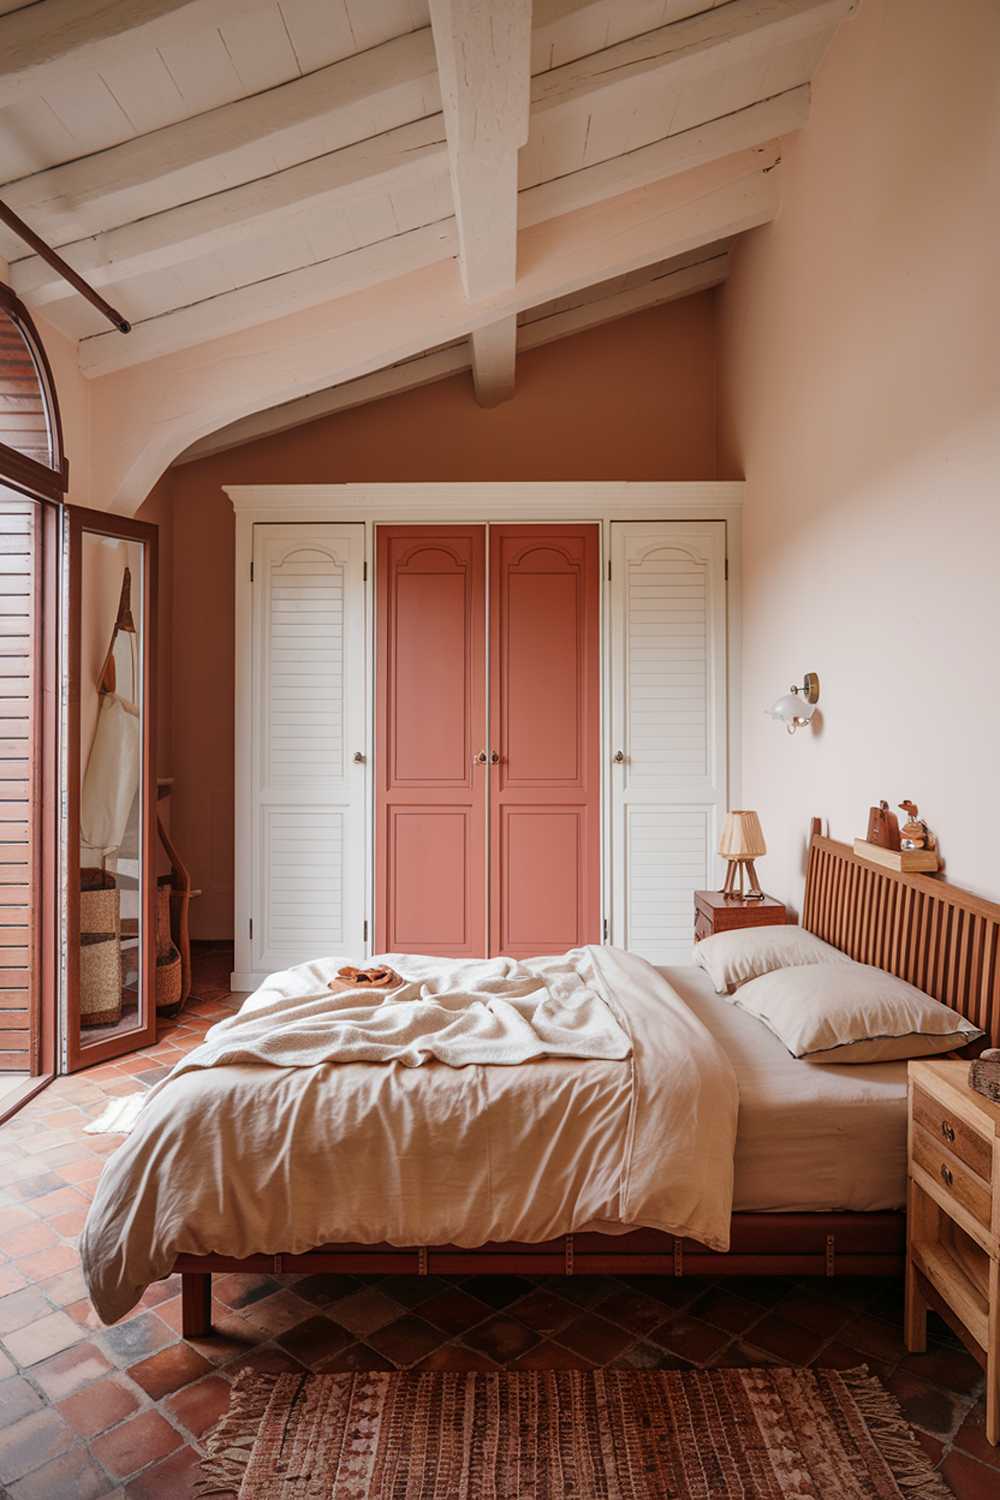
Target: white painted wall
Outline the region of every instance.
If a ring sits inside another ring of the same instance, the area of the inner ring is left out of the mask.
[[[759,809],[770,850],[760,869],[768,890],[797,903],[801,898],[805,837],[811,813],[826,816],[833,836],[848,839],[864,831],[867,807],[879,798],[914,798],[940,836],[948,879],[1000,899],[994,790],[1000,730],[996,653],[1000,635],[1000,294],[995,251],[1000,240],[999,9],[993,0],[867,0],[840,31],[816,79],[810,126],[783,147],[784,202],[779,220],[743,239],[721,301],[723,473],[746,474],[744,648],[744,798]],[[817,730],[790,737],[762,711],[807,669],[820,673],[823,687]]]

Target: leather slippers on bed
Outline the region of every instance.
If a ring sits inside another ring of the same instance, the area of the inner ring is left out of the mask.
[[[352,966],[344,966],[338,972],[336,977],[329,982],[329,989],[334,990],[365,988],[390,990],[397,988],[405,982],[390,966],[377,966],[361,970]]]

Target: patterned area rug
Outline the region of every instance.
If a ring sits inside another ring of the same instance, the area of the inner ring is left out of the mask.
[[[247,1370],[237,1379],[229,1412],[212,1433],[197,1494],[233,1493],[259,1500],[571,1500],[808,1500],[944,1500],[950,1493],[930,1465],[890,1395],[867,1371],[755,1368],[689,1372],[385,1373],[259,1375]]]

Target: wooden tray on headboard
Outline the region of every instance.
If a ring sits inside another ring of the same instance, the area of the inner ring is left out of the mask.
[[[956,1010],[986,1032],[991,1046],[1000,1046],[1000,906],[932,876],[897,872],[873,864],[854,853],[852,847],[819,834],[819,819],[814,819],[809,851],[802,925],[856,960],[887,970]]]

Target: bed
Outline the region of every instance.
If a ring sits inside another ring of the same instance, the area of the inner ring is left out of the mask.
[[[728,1250],[713,1249],[692,1235],[604,1222],[549,1239],[490,1241],[472,1246],[448,1244],[329,1243],[318,1245],[262,1253],[177,1255],[172,1268],[181,1273],[183,1333],[192,1338],[209,1332],[212,1272],[449,1274],[786,1275],[895,1275],[903,1270],[906,1107],[906,1064],[874,1064],[851,1068],[818,1067],[794,1061],[756,1022],[714,995],[700,970],[686,968],[663,971],[672,988],[718,1042],[739,1082],[740,1124],[734,1159],[733,1205]],[[1000,1040],[999,958],[1000,908],[933,878],[899,874],[862,861],[849,847],[823,837],[813,822],[802,925],[853,958],[897,974],[963,1014],[986,1032],[993,1046]]]

